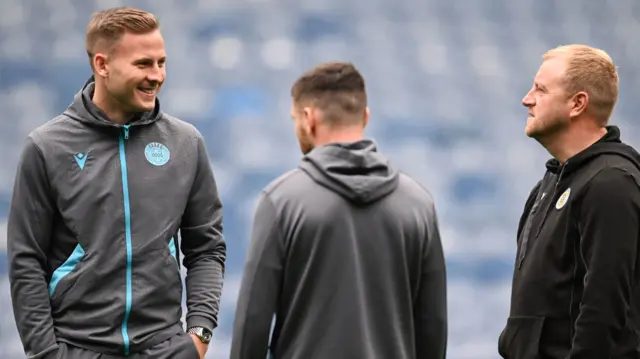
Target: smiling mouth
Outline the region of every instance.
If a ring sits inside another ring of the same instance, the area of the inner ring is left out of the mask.
[[[139,88],[137,89],[147,95],[155,95],[156,91],[156,89],[154,88]]]

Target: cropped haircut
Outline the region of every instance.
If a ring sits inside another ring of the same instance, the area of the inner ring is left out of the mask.
[[[144,34],[151,32],[159,28],[159,22],[153,14],[131,7],[117,7],[100,11],[93,14],[87,26],[86,33],[86,50],[93,69],[93,59],[97,52],[104,51],[110,51],[115,44],[120,40],[125,33]]]
[[[323,113],[323,118],[328,124],[339,125],[361,120],[364,115],[367,105],[367,97],[364,78],[352,63],[344,62],[327,62],[309,70],[296,80],[291,89],[291,95],[295,105],[300,106],[310,105],[319,108]]]
[[[619,89],[619,76],[616,67],[611,58],[605,51],[585,45],[574,44],[556,47],[543,54],[543,61],[558,57],[564,57],[567,61],[565,80],[566,90],[570,96],[582,91],[586,92],[589,97],[589,103],[587,108],[603,125],[607,123],[617,102]]]

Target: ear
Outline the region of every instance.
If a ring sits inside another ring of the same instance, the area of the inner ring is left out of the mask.
[[[571,107],[570,117],[576,117],[585,112],[589,102],[589,97],[587,93],[582,91],[575,94],[570,101]]]
[[[101,77],[104,78],[108,77],[109,70],[108,67],[108,56],[102,53],[98,53],[94,56],[93,61],[94,70],[96,75]]]
[[[363,128],[367,128],[366,127],[369,121],[370,115],[370,110],[368,106],[366,107],[365,108],[363,122]]]
[[[316,114],[313,108],[309,107],[304,107],[303,110],[302,122],[302,126],[307,134],[311,135],[315,133],[316,123],[317,119],[316,118]]]

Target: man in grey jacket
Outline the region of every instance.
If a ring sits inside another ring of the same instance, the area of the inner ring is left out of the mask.
[[[126,357],[164,359],[195,359],[204,357],[211,334],[217,323],[226,252],[222,231],[222,207],[203,138],[193,126],[162,113],[156,96],[165,78],[165,53],[163,39],[154,15],[131,8],[114,8],[94,14],[87,29],[87,49],[94,74],[64,113],[36,129],[28,136],[18,167],[8,223],[8,244],[11,290],[15,318],[27,358],[58,358],[89,359]],[[183,263],[187,270],[187,335],[182,324],[182,284],[179,249],[184,255]]]
[[[353,64],[345,63],[327,63],[310,70],[297,80],[292,89],[293,104],[292,111],[297,136],[304,156],[298,168],[278,178],[264,189],[257,205],[249,250],[237,305],[230,359],[264,359],[268,352],[276,359],[341,358],[441,359],[445,357],[447,337],[446,289],[445,266],[436,213],[431,195],[411,178],[396,171],[376,148],[375,142],[362,138],[369,117],[364,80]]]

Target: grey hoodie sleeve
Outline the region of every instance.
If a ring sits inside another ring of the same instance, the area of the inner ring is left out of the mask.
[[[447,320],[446,269],[437,216],[435,207],[432,203],[431,215],[427,220],[428,232],[423,254],[422,275],[418,298],[414,305],[414,314],[416,346],[416,358],[445,359],[446,353],[448,324]]]
[[[283,269],[285,262],[285,248],[283,235],[280,229],[276,208],[265,192],[258,201],[245,267],[236,308],[230,359],[264,359],[267,355],[269,338],[272,320],[279,300]]]
[[[7,237],[9,264],[9,275],[14,315],[20,337],[26,354],[28,358],[46,358],[56,352],[57,348],[47,284],[47,255],[50,243],[50,237],[55,209],[55,204],[52,198],[42,153],[30,136],[24,148],[18,165],[10,208]]]
[[[223,236],[222,213],[222,204],[218,194],[217,187],[204,140],[201,136],[197,136],[197,171],[181,224],[181,250],[184,255],[183,263],[187,271],[186,281],[187,293],[187,328],[199,326],[214,330],[218,324],[218,315],[224,276],[226,256],[226,244]]]

